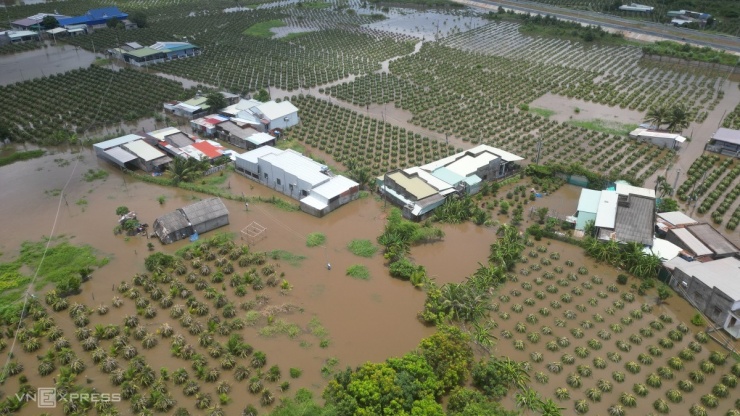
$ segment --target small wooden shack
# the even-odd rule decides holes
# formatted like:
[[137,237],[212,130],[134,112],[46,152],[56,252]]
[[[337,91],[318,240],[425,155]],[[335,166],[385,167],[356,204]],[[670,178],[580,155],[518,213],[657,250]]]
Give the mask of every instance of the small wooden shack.
[[153,228],[154,232],[163,244],[169,244],[188,237],[196,233],[200,234],[229,224],[228,211],[226,207],[220,198],[209,198],[184,207],[170,213],[164,215],[156,219],[153,224]]

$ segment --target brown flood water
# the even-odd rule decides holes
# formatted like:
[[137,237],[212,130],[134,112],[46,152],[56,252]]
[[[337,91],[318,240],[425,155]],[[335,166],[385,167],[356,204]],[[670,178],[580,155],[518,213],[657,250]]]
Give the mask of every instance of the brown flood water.
[[55,46],[52,41],[47,41],[44,47],[33,50],[0,57],[0,85],[8,85],[19,82],[65,72],[75,69],[88,67],[97,58],[94,54],[83,49],[68,45]]
[[[230,211],[230,225],[221,229],[239,235],[240,230],[254,220],[267,228],[266,237],[252,246],[261,251],[280,249],[307,257],[298,267],[282,262],[278,269],[294,287],[286,296],[269,287],[259,293],[268,296],[270,305],[293,304],[303,309],[276,317],[300,326],[305,332],[294,339],[281,335],[267,339],[256,332],[264,323],[240,331],[251,346],[268,354],[267,368],[277,363],[292,386],[288,394],[303,386],[319,394],[328,381],[319,372],[330,356],[339,360],[335,370],[406,353],[434,331],[415,319],[424,302],[424,293],[401,281],[389,277],[381,254],[369,259],[353,256],[345,247],[353,238],[375,240],[384,226],[385,213],[383,203],[370,196],[354,202],[321,219],[299,212],[285,212],[267,204],[251,204],[248,213],[240,203],[225,201]],[[38,240],[50,233],[59,206],[54,235],[68,235],[76,244],[89,244],[111,257],[110,263],[93,274],[93,279],[83,285],[83,293],[70,299],[94,307],[102,303],[111,305],[112,286],[144,271],[143,260],[148,254],[145,237],[113,236],[116,206],[125,205],[137,212],[140,219],[150,224],[156,217],[203,196],[180,190],[133,181],[105,162],[98,161],[91,150],[84,149],[74,154],[67,151],[0,168],[1,217],[3,221],[2,260],[10,259],[24,240]],[[564,385],[566,375],[576,369],[568,365],[560,375],[550,374],[544,366],[592,338],[603,324],[596,324],[583,339],[575,339],[566,331],[598,311],[609,325],[640,304],[652,299],[639,299],[612,316],[603,311],[618,295],[613,293],[563,328],[547,322],[580,304],[612,282],[618,271],[583,258],[580,249],[557,242],[540,242],[549,252],[559,251],[561,260],[508,284],[500,293],[518,289],[523,293],[500,306],[512,315],[507,321],[493,316],[499,327],[493,333],[500,338],[494,352],[527,361],[532,350],[542,351],[546,357],[541,364],[533,363],[532,375],[539,370],[551,375],[549,385],[533,384],[545,397],[551,397],[555,385]],[[461,281],[487,259],[489,245],[496,239],[493,230],[468,224],[442,226],[446,234],[444,242],[413,247],[412,256],[440,283]],[[514,324],[562,294],[580,284],[594,274],[605,280],[576,298],[531,328],[549,325],[554,333],[522,351],[513,350],[511,340],[501,338],[498,332]],[[569,259],[575,261],[575,267],[565,267],[565,273],[531,291],[540,290],[584,264],[590,272],[553,295],[518,314],[509,311],[511,304],[523,302],[530,294],[519,286]],[[169,341],[163,338],[155,348],[146,352],[134,338],[130,339],[154,370],[165,367],[172,371],[183,366],[193,376],[190,362],[171,356]],[[572,400],[582,398],[592,379],[609,378],[612,370],[624,371],[624,364],[658,340],[657,336],[623,354],[622,362],[597,371],[562,405],[572,410]],[[221,379],[232,384],[231,402],[223,408],[229,414],[236,414],[247,404],[258,405],[258,396],[243,393],[246,382],[235,382],[231,371],[222,371]],[[75,341],[72,348],[89,366],[77,382],[81,382],[86,375],[100,392],[118,391]],[[591,403],[592,414],[606,414],[607,407],[636,382],[643,382],[649,371],[645,369],[618,385],[599,403]],[[558,211],[569,212],[578,188],[565,186],[558,192],[529,205],[546,205]],[[241,176],[231,175],[224,184],[237,194],[270,196],[272,191]],[[198,346],[198,340],[161,308],[154,319],[140,319],[151,333],[166,321],[192,345]],[[92,313],[90,327],[100,324],[122,324],[123,316],[136,314],[133,301],[124,297],[124,306],[103,316]],[[675,320],[664,332],[690,317],[692,309],[676,296],[667,305],[655,307],[654,314],[669,313]],[[51,376],[39,377],[36,371],[35,353],[17,351],[21,361],[27,365],[25,373],[35,387],[51,386]],[[585,363],[614,349],[616,339],[624,339],[654,318],[649,313],[604,344],[602,351],[593,351]],[[330,346],[319,349],[319,339],[306,332],[308,322],[314,317],[328,330]],[[569,336],[573,344],[557,353],[548,353],[542,346],[554,336]],[[346,277],[344,271],[352,264],[364,264],[372,276],[367,282]],[[66,311],[53,315],[69,340],[74,339],[74,328]],[[305,235],[320,231],[327,236],[326,247],[305,247]],[[85,183],[81,175],[89,169],[103,169],[109,172],[108,179]],[[178,405],[192,409],[193,399],[184,397],[180,386],[167,385]],[[637,414],[648,414],[652,402],[663,394],[656,391],[638,401]],[[671,384],[686,377],[690,369],[715,346],[708,344],[693,363],[688,363]],[[165,247],[154,241],[156,249],[170,254],[188,243],[182,241]],[[698,385],[694,393],[684,395],[687,403],[696,403],[706,389]],[[227,297],[236,304],[255,297],[252,289],[241,299],[228,290]],[[65,200],[44,192],[62,189],[69,179]],[[202,391],[211,393],[216,401],[215,383],[200,382]],[[303,375],[293,381],[287,374],[290,367],[303,369]],[[726,369],[720,369],[705,385],[714,385]],[[665,360],[680,351],[678,344],[661,359]],[[266,383],[277,397],[281,397],[276,384]],[[7,384],[7,391],[16,391],[15,379]],[[208,357],[208,366],[218,366],[218,360]],[[196,298],[208,304],[212,303],[196,291]],[[32,415],[36,409],[28,406],[22,413]],[[657,358],[652,370],[665,364]],[[526,339],[526,334],[515,334],[513,339]],[[162,206],[157,201],[159,195],[167,199]],[[728,400],[722,400],[721,410],[730,405]],[[101,341],[101,347],[108,349],[110,341]],[[225,343],[227,337],[217,336],[217,342]],[[538,261],[532,258],[520,270]],[[128,411],[128,402],[118,407]],[[238,310],[237,317],[244,317],[244,311]],[[194,318],[204,323],[208,317]],[[508,398],[504,405],[514,407]],[[687,335],[681,345],[692,339]]]

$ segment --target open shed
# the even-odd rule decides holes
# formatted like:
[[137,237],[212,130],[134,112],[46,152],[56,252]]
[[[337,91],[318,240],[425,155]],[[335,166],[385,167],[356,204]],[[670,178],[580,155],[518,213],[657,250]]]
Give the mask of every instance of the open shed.
[[201,234],[229,224],[228,211],[221,198],[209,198],[184,207],[170,213],[164,215],[156,219],[153,224],[153,230],[163,244],[168,244],[187,237],[195,233]]

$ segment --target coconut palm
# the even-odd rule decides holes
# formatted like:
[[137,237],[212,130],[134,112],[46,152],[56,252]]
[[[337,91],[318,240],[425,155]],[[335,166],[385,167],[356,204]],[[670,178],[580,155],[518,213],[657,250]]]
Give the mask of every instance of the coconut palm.
[[664,106],[657,106],[655,107],[651,107],[647,112],[644,120],[659,129],[664,124],[668,123],[669,118],[671,114],[670,110]]
[[685,105],[681,104],[677,104],[672,107],[669,111],[665,120],[668,125],[668,130],[672,132],[680,132],[687,128],[690,123],[691,115],[688,109]]
[[557,374],[561,372],[563,368],[563,366],[561,362],[552,362],[547,365],[548,370],[553,373]]
[[689,373],[689,377],[691,381],[697,384],[700,384],[704,382],[706,377],[704,372],[699,370],[696,370]]
[[649,394],[649,390],[647,386],[645,384],[637,383],[633,385],[633,389],[632,389],[635,394],[641,397],[645,397]]
[[200,388],[197,382],[193,380],[188,380],[183,388],[183,394],[186,396],[191,396],[196,394],[199,392]]
[[709,361],[703,360],[700,363],[700,368],[702,372],[709,374],[714,374],[715,372],[715,364]]
[[678,384],[679,389],[685,392],[692,392],[694,388],[692,381],[688,380],[680,380]]
[[625,392],[620,395],[620,403],[626,407],[636,407],[637,401],[634,395]]
[[258,377],[253,377],[249,380],[248,389],[251,393],[256,394],[263,390],[263,385],[261,379]]
[[709,357],[709,361],[716,365],[722,365],[726,363],[727,355],[722,353],[718,351],[712,351],[712,352]]
[[711,393],[717,397],[722,398],[729,396],[729,388],[725,385],[721,383],[719,383],[714,386]]
[[606,360],[605,360],[601,357],[595,357],[593,360],[593,364],[595,368],[599,369],[603,369],[606,368],[607,364]]
[[693,416],[707,416],[707,410],[702,406],[697,404],[693,404],[690,408],[690,415]]
[[582,385],[582,380],[580,375],[573,373],[572,373],[567,376],[566,382],[570,387],[575,388],[580,388]]
[[663,379],[669,380],[674,378],[674,374],[673,372],[670,367],[662,366],[657,369],[657,374]]
[[[199,409],[206,409],[210,407],[212,403],[212,399],[210,394],[206,393],[197,393],[196,396],[196,407]],[[177,158],[175,159],[179,159],[181,158]]]

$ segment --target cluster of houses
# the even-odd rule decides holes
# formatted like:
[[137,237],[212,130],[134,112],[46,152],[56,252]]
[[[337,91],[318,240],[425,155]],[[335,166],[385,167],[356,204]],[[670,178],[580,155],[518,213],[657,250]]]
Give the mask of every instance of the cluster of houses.
[[593,226],[594,237],[604,241],[612,240],[621,243],[635,242],[643,245],[646,254],[654,254],[660,258],[666,271],[666,279],[673,288],[716,324],[735,338],[740,338],[740,278],[740,249],[709,224],[700,222],[681,212],[667,212],[655,214],[656,205],[655,190],[636,187],[625,183],[618,183],[613,187],[603,191],[582,189],[575,217],[576,231],[582,233],[590,222]]
[[442,205],[450,195],[471,195],[480,191],[483,182],[500,179],[511,174],[519,168],[515,162],[523,160],[520,156],[484,144],[424,165],[392,171],[376,179],[378,188],[388,200],[401,207],[404,217],[413,220],[420,220],[429,216],[434,209]]
[[690,23],[698,23],[701,27],[705,26],[712,17],[712,15],[708,13],[697,12],[685,10],[677,10],[675,11],[668,11],[667,16],[671,18],[671,23],[675,26],[683,26]]
[[[41,13],[11,22],[11,31],[5,32],[5,36],[10,42],[15,43],[41,39],[42,32],[54,37],[65,36],[72,36],[89,33],[97,29],[107,27],[108,21],[117,20],[127,29],[136,28],[136,24],[128,20],[128,14],[121,11],[115,6],[101,8],[91,9],[81,16],[68,16],[55,13]],[[52,17],[58,22],[58,26],[53,28],[43,26],[46,17]],[[2,36],[0,36],[0,42],[2,42]]]

